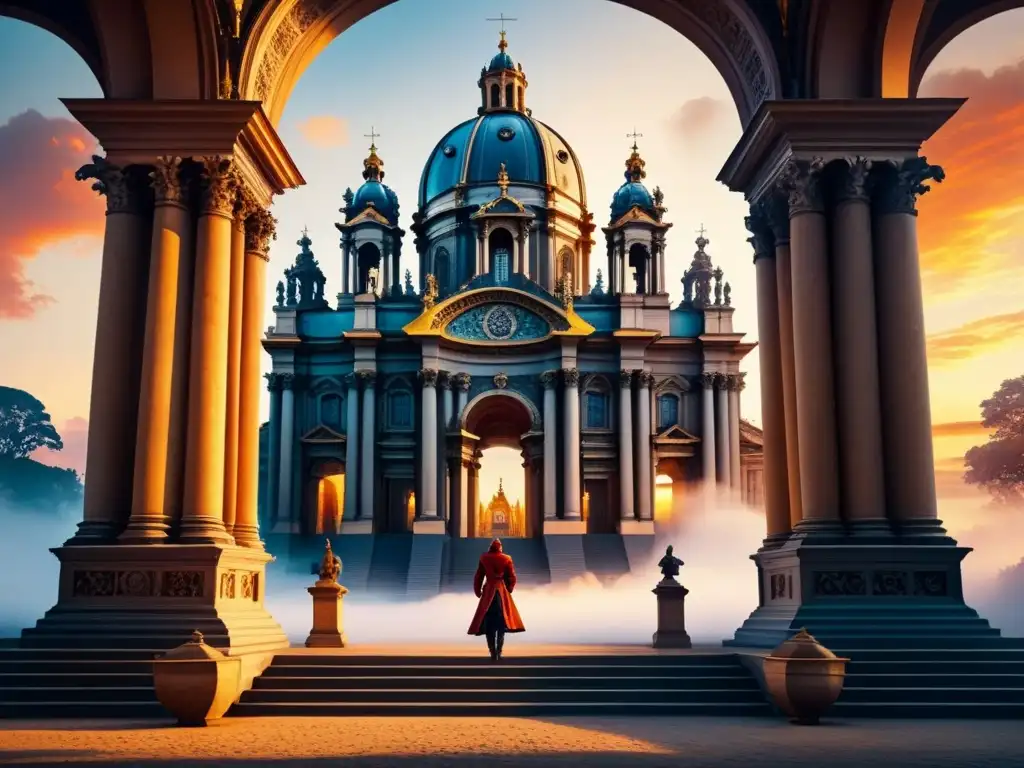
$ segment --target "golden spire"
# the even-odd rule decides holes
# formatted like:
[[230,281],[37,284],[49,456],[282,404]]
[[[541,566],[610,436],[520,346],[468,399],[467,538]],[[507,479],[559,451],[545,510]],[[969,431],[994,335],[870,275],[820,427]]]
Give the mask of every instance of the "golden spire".
[[384,178],[383,161],[377,153],[377,149],[375,145],[375,139],[381,136],[377,134],[371,125],[371,133],[363,136],[371,138],[371,143],[368,156],[364,161],[364,167],[363,176],[364,180],[375,180],[379,181]]
[[508,45],[506,38],[505,22],[510,21],[516,21],[517,19],[508,17],[504,17],[503,13],[500,13],[498,18],[488,18],[487,21],[497,21],[501,22],[500,37],[498,47],[501,52],[503,52],[507,49]]
[[631,149],[631,154],[625,164],[627,170],[625,176],[628,181],[638,182],[642,179],[646,177],[645,166],[645,162],[639,154],[636,139],[644,135],[637,133],[634,127],[633,133],[627,134],[627,138],[633,138],[633,143]]
[[506,197],[510,180],[507,172],[505,162],[500,163],[497,180],[500,191],[502,197]]

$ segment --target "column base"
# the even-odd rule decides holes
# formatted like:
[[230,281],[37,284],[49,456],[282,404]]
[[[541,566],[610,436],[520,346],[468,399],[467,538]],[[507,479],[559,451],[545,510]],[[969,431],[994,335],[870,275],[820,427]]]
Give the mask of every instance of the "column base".
[[84,521],[78,524],[75,534],[65,542],[63,546],[90,546],[113,543],[117,539],[118,533],[121,529],[120,525],[110,522]]
[[118,538],[118,543],[129,544],[155,544],[167,542],[169,535],[170,527],[165,516],[155,516],[130,519],[128,525]]
[[33,627],[23,630],[20,646],[33,648],[143,650],[162,652],[188,641],[194,629],[202,632],[207,643],[230,655],[272,652],[290,645],[282,628],[264,608],[266,565],[272,558],[268,553],[244,547],[182,544],[143,545],[120,544],[99,546],[67,546],[51,550],[61,562],[57,603]]
[[182,518],[179,531],[179,541],[183,544],[201,544],[230,545],[234,544],[234,538],[227,532],[222,519],[209,516],[191,516]]
[[898,520],[893,524],[896,534],[902,538],[926,538],[936,543],[940,543],[952,540],[943,526],[942,521],[936,518]]
[[[761,549],[753,556],[760,582],[760,605],[724,645],[746,647],[773,648],[804,627],[824,645],[834,651],[847,649],[913,647],[915,642],[939,643],[949,641],[949,647],[972,647],[972,641],[998,637],[998,633],[964,603],[961,576],[961,560],[971,551],[947,538],[944,546],[910,544],[893,539],[889,544],[872,544],[850,535],[825,544],[796,535],[779,547]],[[920,618],[929,618],[930,624],[922,625]]]
[[231,534],[234,539],[235,545],[258,550],[265,550],[265,543],[260,539],[258,526],[252,525],[240,525],[236,524],[232,529]]

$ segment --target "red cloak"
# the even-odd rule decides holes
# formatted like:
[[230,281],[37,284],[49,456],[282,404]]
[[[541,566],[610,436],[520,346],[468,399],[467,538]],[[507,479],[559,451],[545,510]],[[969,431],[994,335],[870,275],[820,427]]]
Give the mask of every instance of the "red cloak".
[[511,596],[517,581],[512,558],[502,552],[500,542],[494,542],[487,553],[482,555],[474,578],[474,592],[480,600],[467,634],[480,636],[484,634],[484,620],[493,599],[500,599],[506,632],[522,632],[526,630]]

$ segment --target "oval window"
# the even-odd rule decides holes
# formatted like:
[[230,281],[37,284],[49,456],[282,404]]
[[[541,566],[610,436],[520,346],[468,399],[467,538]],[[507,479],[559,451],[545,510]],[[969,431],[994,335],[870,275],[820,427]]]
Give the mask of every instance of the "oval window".
[[569,154],[566,150],[562,149],[557,152],[556,156],[559,161],[564,164],[568,162],[569,158]]
[[499,129],[497,135],[500,140],[507,141],[511,140],[515,135],[515,131],[511,128],[506,126]]

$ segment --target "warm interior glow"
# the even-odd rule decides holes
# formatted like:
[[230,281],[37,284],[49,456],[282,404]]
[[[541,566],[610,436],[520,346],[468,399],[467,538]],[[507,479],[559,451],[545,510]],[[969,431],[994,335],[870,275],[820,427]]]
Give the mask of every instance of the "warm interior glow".
[[410,491],[407,498],[407,525],[409,530],[412,530],[413,522],[415,520],[416,512],[416,498],[414,492]]
[[582,518],[585,523],[589,519],[590,509],[590,496],[589,492],[584,492],[582,498]]
[[343,472],[324,477],[319,481],[316,526],[316,534],[335,533],[340,533],[342,522],[344,504],[345,478]]
[[667,522],[671,519],[673,510],[673,491],[674,487],[672,478],[666,475],[657,475],[655,482],[655,502],[654,517],[656,523],[662,523]]

